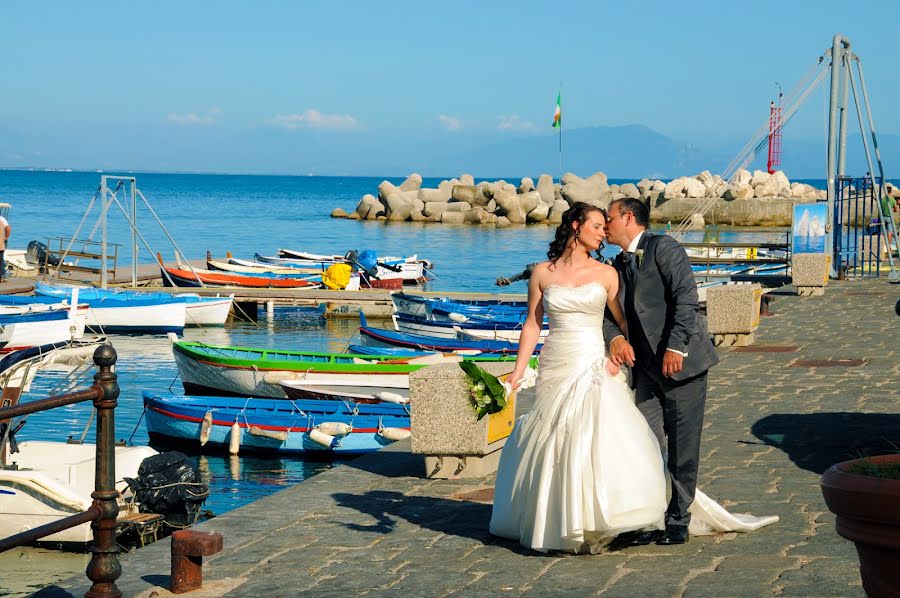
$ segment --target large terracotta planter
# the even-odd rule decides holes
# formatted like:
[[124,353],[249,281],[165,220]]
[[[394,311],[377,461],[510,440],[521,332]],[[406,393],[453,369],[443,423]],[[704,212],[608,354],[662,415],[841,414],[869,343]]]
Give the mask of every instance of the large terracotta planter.
[[[836,532],[855,543],[860,562],[860,572],[864,589],[869,597],[900,596],[900,480],[878,478],[848,473],[849,469],[857,460],[835,464],[825,472],[821,481],[821,489],[827,505],[836,516]],[[886,455],[865,459],[876,464],[900,464],[900,455]]]

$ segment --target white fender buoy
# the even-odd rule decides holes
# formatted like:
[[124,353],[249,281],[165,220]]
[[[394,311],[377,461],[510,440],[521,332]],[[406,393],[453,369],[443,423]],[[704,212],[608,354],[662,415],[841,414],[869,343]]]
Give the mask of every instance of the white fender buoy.
[[466,316],[455,312],[450,312],[448,317],[451,321],[459,323],[465,323],[470,319]]
[[201,422],[200,431],[200,442],[201,446],[205,446],[209,439],[213,423],[213,417],[211,411],[207,411],[203,418]]
[[229,443],[229,453],[236,456],[239,452],[240,444],[240,437],[241,433],[239,423],[235,422],[231,427]]
[[336,443],[336,439],[332,436],[323,432],[315,428],[308,431],[308,433],[310,440],[326,448],[333,448]]
[[281,371],[271,371],[265,373],[263,376],[263,382],[270,384],[277,384],[282,381],[297,378],[297,372]]
[[382,391],[372,395],[376,398],[384,402],[399,404],[405,404],[409,402],[409,398],[396,393],[386,391]]
[[398,441],[411,437],[411,430],[397,427],[384,427],[379,430],[378,433],[387,440],[394,441]]
[[343,422],[323,422],[314,427],[318,430],[325,434],[333,436],[343,436],[349,434],[353,429],[351,425]]
[[248,431],[251,435],[269,438],[283,442],[287,440],[289,434],[285,431],[268,430],[260,428],[256,426],[249,426]]

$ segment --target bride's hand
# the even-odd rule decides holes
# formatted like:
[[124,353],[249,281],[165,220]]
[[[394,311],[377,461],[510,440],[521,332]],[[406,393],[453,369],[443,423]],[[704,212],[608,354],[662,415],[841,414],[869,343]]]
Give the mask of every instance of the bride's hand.
[[505,381],[509,384],[511,389],[514,391],[518,389],[522,382],[524,377],[524,370],[520,371],[516,369],[508,375]]
[[605,368],[607,372],[610,376],[616,376],[620,372],[621,368],[620,366],[615,364],[611,359],[607,359],[606,362]]

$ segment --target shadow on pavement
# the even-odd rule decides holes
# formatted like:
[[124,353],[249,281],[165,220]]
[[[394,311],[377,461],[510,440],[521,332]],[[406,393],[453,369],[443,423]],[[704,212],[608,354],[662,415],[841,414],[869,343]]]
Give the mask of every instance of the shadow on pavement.
[[752,433],[765,444],[776,447],[784,451],[794,463],[803,469],[821,474],[834,463],[866,456],[900,452],[900,414],[833,412],[829,413],[795,414],[776,414],[759,419],[752,427]]
[[510,551],[530,555],[542,555],[492,535],[488,531],[492,505],[482,503],[423,496],[411,496],[392,491],[370,491],[362,494],[338,493],[331,495],[338,506],[355,509],[372,517],[375,521],[370,526],[344,522],[345,527],[353,531],[387,534],[394,532],[398,518],[417,526],[448,535],[467,538],[486,544],[494,544],[507,547]]

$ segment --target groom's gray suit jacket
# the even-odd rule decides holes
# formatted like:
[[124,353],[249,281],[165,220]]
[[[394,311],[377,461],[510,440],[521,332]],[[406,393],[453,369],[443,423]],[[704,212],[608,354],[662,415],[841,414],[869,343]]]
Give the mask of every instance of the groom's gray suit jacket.
[[[625,312],[626,297],[633,296],[633,304],[640,331],[629,330],[626,336],[639,354],[640,349],[635,343],[637,333],[642,332],[648,343],[651,355],[644,357],[639,365],[647,369],[660,367],[663,352],[670,348],[686,353],[682,371],[672,376],[675,381],[685,380],[703,373],[719,361],[699,313],[699,302],[696,284],[686,253],[679,243],[669,236],[651,234],[645,230],[635,253],[640,263],[631,277],[628,272],[628,262],[623,251],[612,263],[619,273],[620,285],[618,298]],[[604,325],[604,335],[607,343],[617,336],[624,334],[607,310]],[[625,287],[632,284],[631,294]]]

